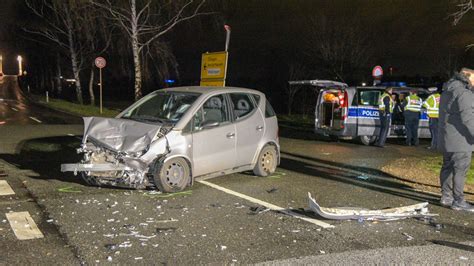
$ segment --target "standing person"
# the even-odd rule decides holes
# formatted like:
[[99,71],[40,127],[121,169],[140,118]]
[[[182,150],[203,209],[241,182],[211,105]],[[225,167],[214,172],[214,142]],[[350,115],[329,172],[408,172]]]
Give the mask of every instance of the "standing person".
[[391,96],[392,92],[392,88],[386,88],[384,93],[379,97],[379,110],[380,128],[378,140],[375,146],[384,147],[389,131],[392,113],[394,104]]
[[423,107],[427,109],[427,114],[429,118],[429,127],[431,135],[431,146],[427,147],[430,149],[436,149],[437,145],[438,135],[438,121],[439,113],[440,93],[438,92],[438,88],[435,87],[427,89],[432,93],[423,103]]
[[409,96],[406,97],[405,101],[404,116],[405,120],[406,138],[406,143],[409,147],[410,145],[419,146],[418,132],[420,113],[422,105],[422,101],[420,97],[416,95],[416,90],[412,89]]
[[444,206],[449,206],[455,210],[462,210],[474,212],[474,206],[465,201],[463,192],[467,172],[470,168],[472,155],[474,148],[474,94],[473,90],[474,82],[474,70],[463,68],[460,72],[455,74],[446,84],[441,95],[439,110],[439,126],[438,130],[439,136],[438,148],[443,152],[443,163],[440,175],[440,180],[442,196],[440,202]]

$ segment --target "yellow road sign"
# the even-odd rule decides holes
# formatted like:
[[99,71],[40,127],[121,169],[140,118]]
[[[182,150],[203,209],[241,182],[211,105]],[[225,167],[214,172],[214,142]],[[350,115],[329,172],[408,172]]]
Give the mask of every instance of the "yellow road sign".
[[206,53],[202,54],[201,76],[201,80],[208,79],[218,79],[225,80],[226,76],[227,58],[228,52],[215,52],[213,53]]

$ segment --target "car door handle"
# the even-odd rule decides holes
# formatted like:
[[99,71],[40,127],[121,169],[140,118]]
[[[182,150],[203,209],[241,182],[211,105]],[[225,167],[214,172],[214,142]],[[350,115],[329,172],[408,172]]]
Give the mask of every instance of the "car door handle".
[[229,133],[225,136],[228,136],[226,137],[230,139],[235,137],[235,133]]
[[262,126],[257,126],[256,129],[258,131],[262,131],[264,127]]

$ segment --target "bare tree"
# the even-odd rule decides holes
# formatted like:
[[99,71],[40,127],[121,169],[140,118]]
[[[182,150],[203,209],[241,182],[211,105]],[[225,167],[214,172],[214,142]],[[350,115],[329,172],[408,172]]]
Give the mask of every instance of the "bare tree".
[[328,75],[337,77],[340,81],[345,81],[348,75],[352,75],[354,71],[366,65],[371,57],[370,49],[366,49],[370,45],[368,36],[365,29],[361,27],[357,19],[344,17],[342,16],[329,18],[323,14],[310,21],[309,26],[310,26],[306,46],[306,53],[310,56],[315,59],[317,66],[329,71]]
[[102,8],[108,12],[113,22],[125,31],[131,45],[133,57],[135,80],[134,91],[136,100],[142,97],[142,68],[143,66],[142,57],[148,48],[154,43],[180,23],[191,19],[201,15],[207,15],[212,13],[202,11],[203,6],[207,0],[190,0],[172,1],[168,0],[158,1],[144,1],[130,0],[123,6],[119,0],[113,3],[109,0],[105,1],[99,1],[91,0],[97,6]]
[[112,37],[112,33],[107,26],[103,17],[104,16],[99,16],[97,7],[89,4],[86,4],[81,10],[81,16],[77,18],[80,26],[79,31],[84,40],[82,45],[86,48],[83,51],[83,57],[85,61],[89,62],[88,66],[90,70],[88,89],[90,97],[90,105],[94,106],[95,104],[94,86],[95,72],[95,68],[94,60],[97,56],[102,54],[109,48]]
[[474,10],[473,1],[471,0],[461,0],[457,5],[459,9],[455,12],[450,15],[453,19],[453,25],[457,25],[464,16],[465,15],[469,12],[473,10]]
[[75,22],[78,16],[78,8],[82,3],[81,1],[63,0],[46,0],[38,1],[24,0],[29,9],[45,23],[45,27],[39,27],[35,29],[25,29],[27,32],[39,35],[56,44],[63,49],[68,52],[71,60],[72,71],[75,79],[77,101],[81,104],[83,104],[82,90],[80,77],[80,73],[82,66],[82,60],[81,55],[82,49],[81,44],[77,39],[77,26]]
[[[289,80],[292,81],[297,80],[304,79],[307,74],[308,74],[308,70],[304,65],[297,63],[291,63],[289,66]],[[292,115],[292,109],[295,97],[297,93],[301,90],[302,86],[300,85],[287,85],[285,88],[285,93],[286,93],[288,97],[287,106],[288,115]]]

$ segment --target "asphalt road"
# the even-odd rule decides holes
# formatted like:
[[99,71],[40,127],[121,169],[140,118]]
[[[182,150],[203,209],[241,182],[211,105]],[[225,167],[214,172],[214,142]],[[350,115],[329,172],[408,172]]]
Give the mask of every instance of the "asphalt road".
[[49,124],[62,124],[81,123],[81,119],[77,117],[51,110],[38,105],[31,104],[20,89],[17,80],[17,76],[4,76],[2,80],[0,80],[0,125],[26,125]]
[[[434,262],[446,264],[472,264],[474,260],[474,214],[453,211],[439,206],[437,195],[417,192],[399,182],[396,178],[378,170],[385,164],[395,158],[427,155],[426,149],[401,146],[392,141],[385,150],[346,142],[338,143],[312,139],[281,138],[282,160],[276,174],[266,178],[255,177],[249,173],[228,175],[206,181],[237,193],[231,195],[198,182],[183,193],[161,194],[150,191],[141,191],[85,186],[80,179],[72,174],[64,174],[59,171],[61,163],[75,162],[79,159],[75,153],[80,141],[82,125],[0,125],[0,147],[7,147],[0,152],[0,167],[9,175],[0,179],[8,182],[15,194],[0,197],[0,264],[104,264],[250,264],[257,263],[280,264],[298,263],[303,264],[330,263],[387,263],[394,262],[413,263]],[[308,211],[307,192],[312,193],[320,205],[327,207],[348,206],[376,209],[406,205],[426,201],[430,202],[430,211],[440,216],[435,220],[443,226],[438,228],[415,219],[386,222],[352,221],[327,221]],[[45,238],[18,241],[6,217],[6,212],[28,211]],[[285,208],[290,208],[303,215],[334,226],[326,229],[315,224],[273,211],[258,213],[252,210],[260,205],[241,197],[238,193]]]

